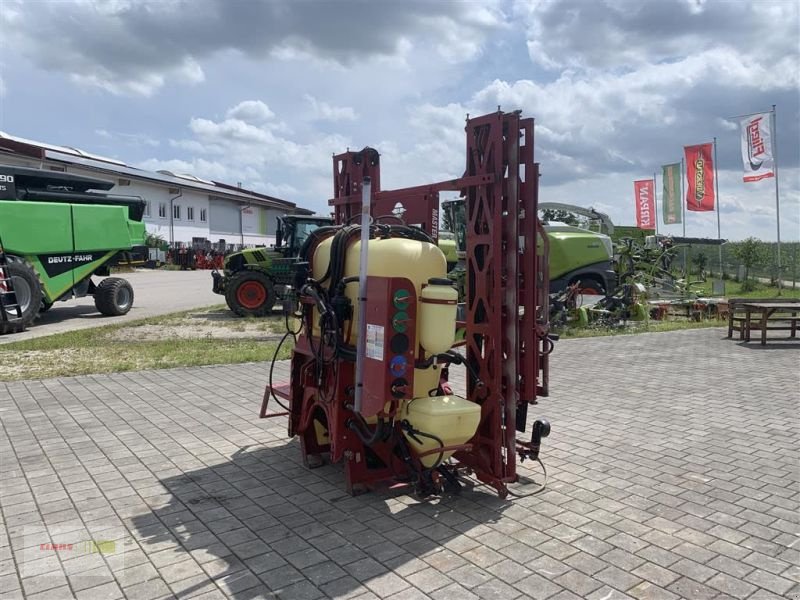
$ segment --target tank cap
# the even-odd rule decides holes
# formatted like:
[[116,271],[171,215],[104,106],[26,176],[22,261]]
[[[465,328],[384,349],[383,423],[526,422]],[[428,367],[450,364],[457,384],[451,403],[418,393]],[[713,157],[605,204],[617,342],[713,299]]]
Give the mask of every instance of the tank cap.
[[439,285],[453,287],[454,283],[452,280],[445,278],[439,278],[433,277],[435,278],[429,278],[428,283],[430,285]]

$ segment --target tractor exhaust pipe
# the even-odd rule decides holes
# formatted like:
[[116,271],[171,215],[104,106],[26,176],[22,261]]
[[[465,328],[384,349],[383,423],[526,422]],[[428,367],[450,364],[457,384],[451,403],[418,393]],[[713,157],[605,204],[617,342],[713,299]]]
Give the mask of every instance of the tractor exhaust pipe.
[[356,413],[360,414],[362,408],[363,374],[365,355],[367,326],[366,319],[366,300],[367,278],[368,248],[370,225],[371,177],[365,176],[362,182],[362,193],[360,246],[359,289],[359,317],[358,340],[356,346],[356,362],[354,408]]

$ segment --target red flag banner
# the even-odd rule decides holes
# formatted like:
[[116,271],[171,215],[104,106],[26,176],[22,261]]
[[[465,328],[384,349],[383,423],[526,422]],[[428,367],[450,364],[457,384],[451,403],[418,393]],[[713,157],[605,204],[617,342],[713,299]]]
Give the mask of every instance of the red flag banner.
[[656,215],[655,210],[654,179],[634,181],[635,203],[636,207],[637,227],[641,229],[647,229],[651,230],[655,229],[655,223]]
[[686,162],[687,185],[686,208],[690,211],[714,211],[715,205],[713,154],[713,147],[711,143],[684,147]]

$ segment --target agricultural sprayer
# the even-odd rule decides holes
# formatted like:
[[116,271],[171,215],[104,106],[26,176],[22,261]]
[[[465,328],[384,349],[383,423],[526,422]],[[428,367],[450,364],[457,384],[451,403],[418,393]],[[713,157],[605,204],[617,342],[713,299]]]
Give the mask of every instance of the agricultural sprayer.
[[[288,436],[298,436],[304,463],[310,468],[329,460],[343,463],[348,492],[357,493],[380,485],[409,484],[422,496],[459,489],[464,475],[471,475],[506,497],[509,485],[518,481],[517,460],[538,460],[540,444],[551,428],[545,419],[530,423],[528,411],[548,389],[548,355],[554,345],[548,333],[547,239],[537,218],[538,165],[533,155],[533,120],[500,111],[466,121],[466,170],[461,178],[397,190],[380,190],[380,155],[371,148],[334,156],[334,197],[335,225],[314,230],[304,242],[295,271],[295,304],[286,308],[298,321],[288,383],[269,383],[261,409],[262,418],[288,414]],[[466,290],[463,321],[457,322],[457,292],[446,276],[446,258],[437,246],[440,191],[460,191],[465,198],[466,238]],[[446,378],[450,365],[464,365],[467,397],[454,395]],[[269,399],[288,400],[284,413],[267,413]],[[454,341],[457,328],[466,330],[463,342]],[[528,439],[517,439],[517,432],[530,432]]]

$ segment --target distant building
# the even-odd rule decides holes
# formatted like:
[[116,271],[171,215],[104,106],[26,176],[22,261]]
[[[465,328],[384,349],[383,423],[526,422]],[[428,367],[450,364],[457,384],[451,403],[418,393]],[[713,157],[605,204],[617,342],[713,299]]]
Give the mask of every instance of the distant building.
[[298,208],[294,203],[231,185],[167,171],[150,172],[132,167],[118,160],[93,155],[71,147],[57,146],[16,137],[0,132],[0,164],[38,168],[104,179],[116,183],[111,193],[140,196],[147,202],[144,219],[148,232],[160,235],[166,242],[190,244],[197,239],[205,239],[215,243],[224,240],[229,244],[268,245],[275,242],[276,217],[286,214],[313,214],[309,210]]

